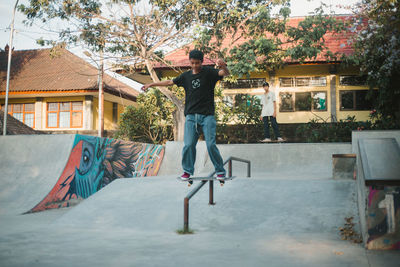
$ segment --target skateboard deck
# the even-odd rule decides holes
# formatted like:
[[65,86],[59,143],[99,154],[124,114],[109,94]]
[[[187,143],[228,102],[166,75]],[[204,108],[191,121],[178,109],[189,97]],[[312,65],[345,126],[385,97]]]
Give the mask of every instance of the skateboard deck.
[[187,180],[182,180],[181,177],[177,177],[178,180],[184,182],[188,182],[188,186],[190,187],[193,183],[193,181],[219,181],[221,185],[222,186],[223,186],[226,180],[231,180],[235,178],[237,176],[233,176],[231,177],[226,177],[222,179],[218,179],[215,177],[191,177]]
[[287,140],[282,141],[274,140],[270,140],[272,141],[265,142],[259,141],[262,143],[285,143],[286,141]]

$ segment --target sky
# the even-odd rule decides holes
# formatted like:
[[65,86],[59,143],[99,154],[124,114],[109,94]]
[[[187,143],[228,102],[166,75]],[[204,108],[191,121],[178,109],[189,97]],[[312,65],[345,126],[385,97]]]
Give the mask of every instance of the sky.
[[[43,30],[43,26],[37,23],[31,27],[24,26],[23,21],[26,19],[23,14],[17,12],[15,19],[15,32],[13,42],[13,46],[16,50],[41,48],[42,47],[36,44],[36,40],[42,37],[45,39],[57,39],[57,34]],[[349,10],[339,8],[339,5],[352,5],[360,0],[317,0],[319,1],[311,0],[292,0],[291,3],[292,11],[291,16],[305,16],[311,12],[320,5],[321,1],[322,2],[333,7],[329,8],[337,14],[349,14]],[[1,0],[0,5],[0,47],[4,49],[5,45],[9,43],[10,33],[10,27],[12,19],[12,13],[16,0]],[[25,4],[29,2],[28,0],[20,0],[18,4]],[[72,50],[79,50],[79,48],[72,48]],[[52,26],[56,28],[56,25]]]

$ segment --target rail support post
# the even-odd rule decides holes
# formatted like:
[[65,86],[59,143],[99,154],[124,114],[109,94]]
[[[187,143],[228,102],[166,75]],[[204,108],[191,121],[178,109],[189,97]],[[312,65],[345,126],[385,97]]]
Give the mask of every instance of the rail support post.
[[190,199],[186,198],[184,200],[184,232],[188,232],[189,230],[189,200]]
[[213,198],[214,192],[213,194],[214,189],[213,191],[214,185],[214,181],[211,181],[210,179],[209,184],[209,205],[215,205]]
[[230,158],[228,165],[228,177],[232,177],[232,161]]

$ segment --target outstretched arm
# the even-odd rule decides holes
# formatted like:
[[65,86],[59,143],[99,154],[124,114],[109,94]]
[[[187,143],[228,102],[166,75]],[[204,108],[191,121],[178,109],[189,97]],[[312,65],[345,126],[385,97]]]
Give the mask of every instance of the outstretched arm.
[[148,91],[146,90],[150,87],[157,86],[170,86],[174,84],[172,80],[164,80],[166,81],[162,81],[153,83],[146,84],[142,86],[141,90],[144,91]]
[[226,76],[230,75],[230,73],[227,67],[227,66],[226,62],[222,59],[218,59],[216,63],[216,64],[218,68],[219,69],[220,69],[218,73],[219,76]]

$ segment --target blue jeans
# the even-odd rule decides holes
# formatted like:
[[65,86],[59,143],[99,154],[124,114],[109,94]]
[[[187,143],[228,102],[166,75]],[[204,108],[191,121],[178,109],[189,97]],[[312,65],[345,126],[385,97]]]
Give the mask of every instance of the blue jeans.
[[276,138],[281,137],[278,125],[275,117],[271,116],[265,116],[263,117],[264,129],[264,137],[266,138],[270,138],[269,122],[267,121],[270,120],[271,122],[271,124]]
[[216,121],[213,115],[189,114],[186,116],[184,138],[184,147],[182,153],[182,164],[183,170],[191,175],[195,174],[194,173],[194,165],[196,158],[196,147],[199,136],[199,131],[198,126],[202,126],[201,127],[203,131],[207,147],[208,153],[213,164],[217,175],[220,174],[225,174],[226,172],[223,166],[223,161],[219,151],[216,145]]

